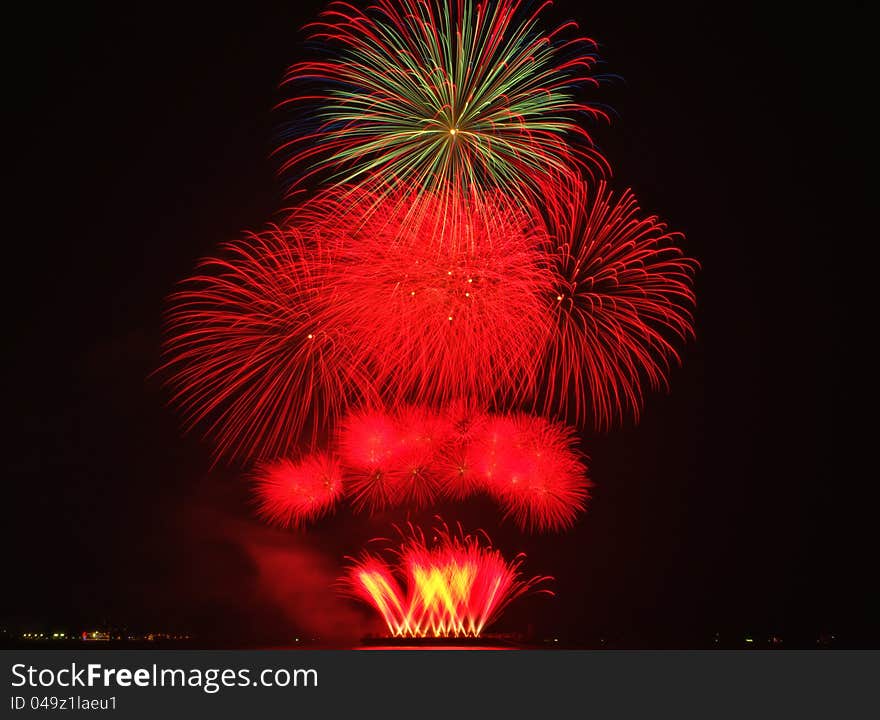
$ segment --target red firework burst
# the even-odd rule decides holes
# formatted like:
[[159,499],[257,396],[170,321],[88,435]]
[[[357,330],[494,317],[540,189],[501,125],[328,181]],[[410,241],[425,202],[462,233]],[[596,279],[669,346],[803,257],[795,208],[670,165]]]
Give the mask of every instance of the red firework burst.
[[341,457],[346,469],[346,493],[350,495],[356,508],[376,511],[397,503],[399,495],[397,470],[401,448],[401,439],[398,424],[382,410],[359,410],[344,418],[340,426],[338,446]]
[[347,466],[356,468],[379,467],[387,467],[400,452],[401,438],[398,425],[390,415],[381,410],[360,410],[347,415],[340,425],[339,448],[342,457]]
[[217,457],[270,458],[290,454],[302,441],[304,427],[311,426],[312,440],[353,401],[374,401],[372,378],[366,374],[347,327],[319,325],[316,320],[332,292],[327,286],[327,253],[316,245],[306,246],[300,234],[289,228],[277,228],[225,246],[227,258],[208,258],[200,264],[200,273],[184,283],[182,289],[171,295],[165,363],[160,370],[168,373],[168,381],[175,389],[172,400],[182,407],[187,428],[203,422],[214,439]]
[[548,333],[548,315],[544,298],[553,279],[541,249],[546,240],[540,226],[527,213],[491,196],[446,206],[435,197],[396,197],[377,200],[368,194],[362,197],[361,207],[378,207],[378,211],[351,217],[349,204],[325,195],[320,204],[322,216],[332,218],[330,227],[315,224],[316,231],[337,237],[333,249],[335,273],[333,301],[324,304],[318,327],[349,328],[362,352],[371,357],[370,366],[385,402],[393,407],[405,401],[435,407],[462,396],[484,401],[504,396],[518,396],[529,391],[534,385],[534,361]]
[[451,402],[442,409],[443,416],[450,429],[451,441],[458,445],[466,444],[474,439],[482,430],[488,420],[486,407],[467,398],[459,398]]
[[341,423],[337,441],[330,454],[323,452],[262,465],[257,475],[261,514],[272,522],[287,526],[299,526],[318,518],[334,504],[343,488],[356,509],[373,513],[397,506],[422,507],[431,505],[440,495],[460,501],[477,492],[489,492],[522,529],[539,532],[567,528],[584,507],[589,485],[582,455],[576,450],[573,430],[557,423],[524,414],[504,415],[482,415],[479,427],[467,441],[457,436],[449,418],[455,414],[448,409],[438,412],[409,406],[392,413],[375,409],[363,409],[350,413]]
[[437,455],[426,448],[410,448],[403,450],[391,474],[393,484],[395,491],[395,503],[417,508],[428,506],[435,500],[441,488],[441,481],[437,465]]
[[490,415],[481,430],[473,439],[469,445],[466,459],[472,472],[476,473],[484,487],[490,487],[495,480],[504,459],[512,450],[518,428],[517,424],[512,417],[504,415]]
[[528,580],[521,579],[519,571],[524,556],[509,562],[480,535],[451,534],[445,526],[438,530],[430,547],[421,531],[411,527],[394,553],[391,562],[383,557],[365,553],[350,566],[342,582],[345,591],[374,608],[384,620],[392,637],[442,637],[457,636],[478,637],[510,602],[552,578],[534,577]]
[[422,408],[406,406],[392,414],[379,410],[363,410],[352,413],[342,421],[339,437],[339,450],[348,471],[346,475],[346,487],[356,507],[373,511],[405,503],[423,507],[434,500],[440,488],[441,475],[438,471],[438,456],[450,437],[450,429],[442,416]]
[[399,429],[401,445],[395,471],[399,493],[399,501],[419,507],[430,504],[436,497],[441,487],[441,476],[438,466],[438,461],[442,449],[449,443],[452,429],[443,415],[426,409],[414,406],[407,406],[395,413],[395,420]]
[[570,428],[543,418],[522,414],[499,419],[494,429],[477,447],[485,455],[483,466],[491,469],[486,476],[487,487],[499,501],[507,517],[511,517],[521,529],[538,532],[562,530],[572,525],[578,513],[584,510],[590,484],[583,458],[576,446],[576,437]]
[[452,439],[454,430],[445,413],[433,411],[427,408],[407,404],[395,413],[395,420],[399,429],[401,443],[405,451],[434,455]]
[[630,190],[616,199],[603,181],[592,194],[585,182],[558,182],[548,186],[544,209],[551,241],[549,248],[556,278],[548,299],[554,321],[543,362],[541,386],[545,393],[544,411],[570,412],[578,423],[591,414],[597,427],[606,427],[616,419],[622,419],[629,409],[637,420],[643,401],[642,380],[646,379],[652,390],[666,385],[670,364],[681,361],[674,343],[693,336],[693,276],[698,264],[677,246],[680,234],[667,232],[666,226],[654,216],[644,217]]
[[255,475],[259,514],[269,523],[285,527],[300,527],[330,512],[342,495],[342,475],[339,463],[333,456],[326,453],[317,453],[296,461],[285,459],[261,465]]
[[441,488],[445,496],[456,501],[463,500],[480,491],[485,485],[483,478],[476,468],[472,450],[469,444],[451,444],[441,452],[437,458],[436,467],[440,482]]

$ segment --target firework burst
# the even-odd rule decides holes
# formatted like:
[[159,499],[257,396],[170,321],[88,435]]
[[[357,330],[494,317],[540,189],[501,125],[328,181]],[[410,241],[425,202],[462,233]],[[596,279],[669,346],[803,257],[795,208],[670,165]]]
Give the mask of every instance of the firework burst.
[[359,410],[345,417],[340,426],[338,446],[341,457],[346,469],[345,491],[351,498],[356,509],[366,509],[375,512],[397,503],[399,496],[399,458],[401,450],[401,437],[397,423],[386,412],[379,410]]
[[301,527],[330,512],[342,495],[342,475],[338,460],[327,453],[317,453],[296,461],[284,459],[259,465],[255,476],[258,512],[268,523],[286,527]]
[[550,185],[543,208],[551,241],[549,251],[556,279],[546,298],[554,321],[545,353],[540,387],[545,391],[544,410],[571,414],[578,423],[591,415],[597,427],[605,427],[632,411],[637,421],[643,400],[642,381],[646,380],[652,389],[666,386],[669,367],[680,360],[675,344],[693,335],[693,277],[698,263],[684,255],[677,243],[681,236],[671,232],[654,216],[643,216],[630,190],[615,198],[604,182],[592,193],[583,181]]
[[489,491],[500,501],[506,517],[511,517],[521,529],[535,532],[560,531],[572,525],[580,511],[584,510],[590,484],[583,459],[576,447],[576,438],[572,430],[564,425],[526,414],[517,414],[499,420],[478,448],[485,454],[482,465],[492,470],[485,477]]
[[552,592],[538,587],[551,578],[537,576],[524,581],[519,572],[523,555],[509,562],[492,546],[484,535],[452,534],[446,526],[436,531],[434,540],[430,545],[420,530],[411,527],[388,559],[382,556],[366,553],[353,562],[342,582],[345,591],[374,608],[384,621],[392,637],[479,637],[509,603],[530,591]]
[[316,480],[309,484],[303,477],[339,478],[331,484],[334,504],[342,488],[356,510],[374,514],[399,506],[411,508],[430,507],[440,496],[458,502],[480,492],[491,495],[522,530],[533,532],[562,531],[571,525],[585,506],[590,485],[583,456],[576,447],[574,429],[545,419],[520,413],[506,415],[480,414],[478,425],[465,441],[450,421],[466,407],[463,403],[436,412],[423,407],[408,406],[392,411],[372,408],[353,411],[344,417],[330,451],[301,456],[295,461],[281,461],[262,466],[258,475],[257,496],[263,516],[281,525],[300,526],[323,515],[319,501],[311,514],[312,502],[302,496],[321,484]]
[[[569,528],[588,501],[590,484],[573,428],[591,420],[600,429],[631,415],[638,421],[645,390],[664,387],[681,343],[693,334],[695,261],[683,255],[678,240],[655,216],[643,216],[631,191],[614,197],[603,180],[605,165],[583,125],[603,113],[578,99],[583,86],[596,85],[594,44],[568,24],[547,33],[541,27],[542,5],[532,12],[523,0],[376,0],[364,10],[334,2],[309,29],[328,56],[292,65],[283,82],[303,119],[278,148],[296,191],[317,188],[275,228],[227,245],[172,295],[163,369],[188,427],[201,425],[214,441],[216,457],[258,463],[254,483],[260,515],[272,524],[297,528],[323,517],[345,496],[357,510],[373,513],[401,506],[416,508],[485,492],[523,532],[559,531]],[[393,562],[366,554],[351,567],[346,587],[379,611],[393,635],[478,635],[504,605],[537,582],[519,580],[518,567],[476,538],[442,530],[430,546],[415,529],[403,541]]]
[[475,438],[482,430],[488,420],[486,407],[467,398],[458,398],[447,404],[443,409],[444,422],[448,425],[453,442],[459,445],[466,444]]
[[338,448],[346,468],[346,489],[356,508],[375,512],[391,506],[406,504],[418,507],[430,504],[438,494],[442,482],[437,459],[450,438],[450,427],[442,415],[415,406],[406,406],[393,413],[374,409],[355,411],[342,420],[339,435]]
[[[325,198],[322,215],[333,218],[335,276],[333,301],[324,304],[318,323],[325,328],[346,327],[357,339],[357,347],[371,358],[370,367],[380,393],[389,406],[407,402],[439,406],[462,396],[481,401],[521,395],[534,385],[534,363],[550,327],[543,297],[553,279],[540,248],[547,240],[541,226],[522,210],[516,211],[495,200],[495,195],[479,199],[481,211],[469,216],[460,205],[452,216],[438,198],[422,197],[422,214],[415,220],[408,216],[408,204],[392,197],[380,202],[379,210],[348,226],[347,204],[340,196],[338,213]],[[442,224],[445,232],[438,235],[434,230]]]
[[440,479],[441,489],[446,497],[454,501],[462,501],[484,489],[485,485],[482,475],[477,471],[472,446],[468,443],[463,445],[452,445],[443,450],[437,459],[436,466]]
[[273,458],[290,454],[302,441],[304,428],[309,427],[313,439],[353,401],[373,401],[373,382],[364,370],[350,332],[343,326],[318,326],[316,318],[332,293],[326,286],[327,254],[319,247],[305,244],[300,234],[289,228],[277,228],[225,246],[226,257],[202,260],[199,274],[184,282],[181,289],[171,296],[163,370],[175,391],[171,399],[182,408],[187,428],[203,422],[215,442],[216,456],[246,459]]
[[527,13],[519,0],[476,3],[471,0],[379,0],[363,11],[343,2],[333,3],[310,28],[312,39],[330,51],[325,59],[298,63],[290,68],[282,84],[291,88],[292,98],[281,104],[303,104],[312,121],[294,131],[278,150],[289,157],[282,168],[307,177],[319,171],[334,185],[361,184],[383,191],[403,185],[439,193],[443,197],[474,188],[499,188],[516,199],[529,197],[547,172],[571,172],[574,167],[604,168],[604,164],[582,126],[584,116],[603,116],[601,111],[576,99],[580,87],[594,84],[595,43],[584,37],[567,37],[576,27],[571,23],[544,33],[537,12]]

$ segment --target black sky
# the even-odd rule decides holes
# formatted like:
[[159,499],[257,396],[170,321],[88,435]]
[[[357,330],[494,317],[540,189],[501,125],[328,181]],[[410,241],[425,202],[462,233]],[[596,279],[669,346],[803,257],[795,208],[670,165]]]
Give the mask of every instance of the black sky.
[[[445,517],[485,527],[504,550],[529,552],[528,569],[557,577],[555,600],[530,600],[508,620],[583,643],[600,636],[643,647],[699,644],[715,633],[774,632],[805,639],[829,630],[858,645],[874,633],[867,591],[876,551],[853,513],[867,501],[868,476],[856,471],[843,434],[842,287],[855,243],[871,236],[860,214],[868,173],[852,117],[860,115],[858,72],[866,52],[854,38],[867,19],[842,8],[814,15],[744,6],[557,2],[550,17],[576,19],[602,46],[603,70],[623,78],[592,96],[614,108],[615,121],[593,133],[615,170],[616,187],[632,186],[644,206],[687,234],[686,248],[700,260],[698,340],[685,348],[683,367],[672,374],[672,393],[649,395],[643,422],[601,435],[585,433],[596,490],[591,510],[568,535],[524,539],[487,507],[442,508]],[[3,515],[5,588],[0,617],[11,623],[113,622],[186,628],[238,642],[271,636],[282,625],[277,604],[260,592],[245,538],[269,538],[254,519],[237,473],[210,470],[208,447],[195,436],[182,438],[165,392],[148,374],[158,366],[164,296],[218,243],[264,225],[281,205],[281,189],[269,156],[280,117],[271,111],[284,67],[303,55],[300,27],[320,5],[298,1],[237,7],[85,4],[28,15],[12,33],[5,92],[13,125],[6,171],[14,186],[7,211],[4,406],[8,422]],[[313,534],[332,565],[370,536],[387,532],[384,519],[352,521],[346,510]]]

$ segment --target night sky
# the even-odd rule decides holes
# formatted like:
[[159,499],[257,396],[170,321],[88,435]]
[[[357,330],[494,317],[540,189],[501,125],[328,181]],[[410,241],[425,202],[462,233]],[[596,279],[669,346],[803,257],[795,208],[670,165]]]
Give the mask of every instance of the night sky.
[[[615,172],[614,187],[632,186],[644,207],[687,234],[686,249],[699,259],[697,334],[671,378],[671,393],[649,393],[642,422],[601,434],[583,433],[596,488],[590,510],[567,535],[521,536],[488,502],[438,508],[445,518],[485,528],[505,553],[528,552],[527,571],[555,576],[556,598],[528,598],[510,609],[499,629],[524,629],[575,644],[638,647],[705,646],[717,631],[727,638],[774,633],[806,646],[820,633],[836,633],[847,646],[865,644],[873,632],[866,585],[877,564],[867,527],[852,518],[866,500],[869,481],[840,439],[853,417],[843,408],[842,278],[860,258],[852,249],[876,236],[859,217],[868,173],[853,121],[861,105],[850,96],[864,49],[851,36],[867,19],[840,9],[836,17],[774,14],[737,3],[727,8],[568,2],[555,4],[550,19],[575,18],[602,45],[603,69],[621,77],[588,97],[614,109],[614,123],[592,128]],[[5,165],[13,186],[6,212],[4,408],[7,419],[3,506],[4,578],[0,617],[6,625],[39,629],[101,623],[188,631],[221,644],[282,643],[300,631],[325,637],[362,633],[362,617],[329,587],[344,558],[406,516],[352,517],[347,506],[305,536],[269,530],[256,521],[240,468],[212,468],[208,445],[196,435],[181,436],[178,416],[153,371],[159,366],[164,296],[219,244],[277,218],[283,192],[270,154],[283,115],[271,111],[284,68],[303,56],[301,27],[321,5],[297,1],[244,8],[81,4],[30,15],[11,28],[5,92],[14,126]],[[431,512],[412,517],[430,525]]]

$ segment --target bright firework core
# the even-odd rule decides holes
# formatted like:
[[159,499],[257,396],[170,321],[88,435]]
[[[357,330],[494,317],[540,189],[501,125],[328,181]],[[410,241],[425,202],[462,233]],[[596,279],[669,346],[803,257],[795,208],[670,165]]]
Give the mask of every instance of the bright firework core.
[[365,553],[350,566],[342,582],[345,590],[374,608],[384,620],[391,637],[479,637],[511,601],[530,591],[552,594],[548,589],[538,587],[551,579],[545,576],[523,580],[519,571],[523,555],[508,563],[483,535],[452,534],[444,525],[429,544],[420,530],[411,527],[403,536],[400,546],[391,552],[391,562],[382,556]]

